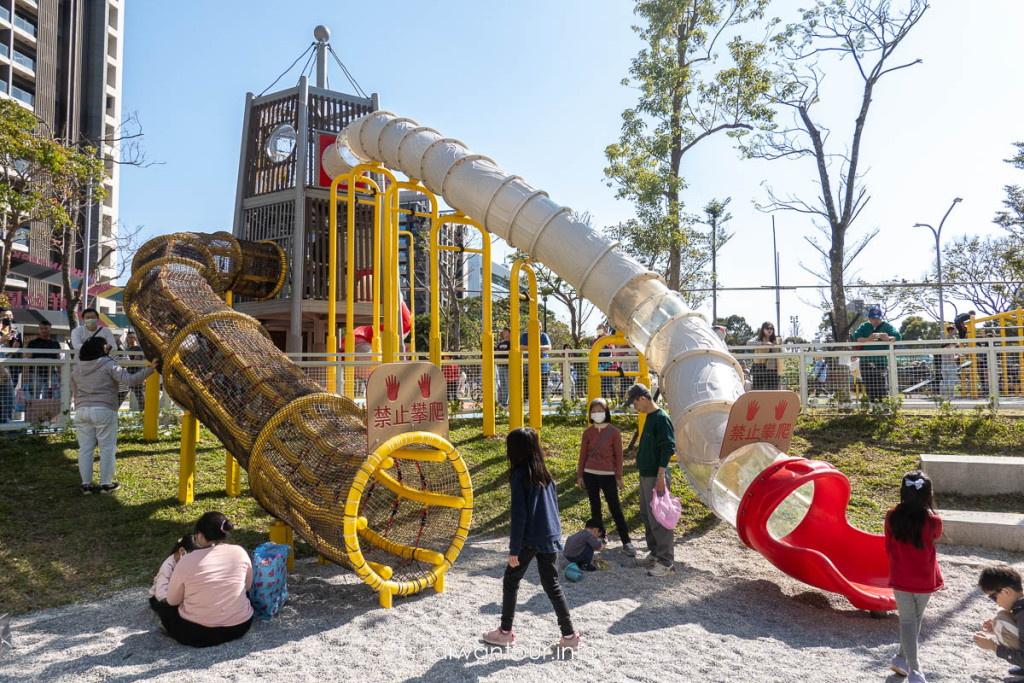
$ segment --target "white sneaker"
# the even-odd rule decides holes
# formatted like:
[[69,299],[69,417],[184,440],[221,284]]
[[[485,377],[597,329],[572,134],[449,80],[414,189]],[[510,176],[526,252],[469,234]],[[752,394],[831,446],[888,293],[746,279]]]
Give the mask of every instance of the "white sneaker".
[[654,577],[662,577],[674,572],[674,565],[667,566],[659,563],[656,563],[652,569],[647,572],[648,575]]
[[636,557],[637,553],[632,543],[625,543],[622,547],[623,553],[631,557]]
[[925,676],[920,671],[914,670],[909,673],[908,683],[927,683]]

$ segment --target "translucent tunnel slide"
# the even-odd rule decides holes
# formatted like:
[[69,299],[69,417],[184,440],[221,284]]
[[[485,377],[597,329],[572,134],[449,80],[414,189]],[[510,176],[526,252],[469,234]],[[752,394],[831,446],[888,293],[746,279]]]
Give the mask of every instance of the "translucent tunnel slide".
[[391,439],[373,453],[368,453],[364,411],[349,399],[325,392],[274,346],[258,321],[225,305],[222,293],[256,299],[271,298],[285,282],[286,258],[274,242],[243,242],[224,232],[211,235],[179,233],[150,240],[137,252],[124,298],[127,313],[149,358],[161,358],[165,389],[221,440],[229,452],[247,470],[252,494],[265,509],[284,522],[325,557],[352,570],[381,594],[381,604],[390,605],[390,596],[414,593],[428,586],[442,590],[444,573],[457,558],[468,533],[472,511],[472,489],[467,468],[456,450],[441,436],[417,431]]
[[354,121],[324,155],[324,166],[344,170],[351,161],[376,162],[418,180],[456,209],[553,270],[602,310],[660,376],[676,434],[679,463],[690,484],[716,515],[737,526],[741,538],[785,572],[812,585],[845,595],[856,607],[873,610],[894,609],[894,599],[887,585],[888,571],[882,538],[853,528],[844,516],[850,488],[846,477],[824,463],[789,457],[766,443],[754,443],[735,451],[724,459],[719,457],[731,406],[743,392],[741,366],[701,316],[688,308],[678,293],[670,291],[657,274],[648,271],[601,234],[573,219],[571,210],[552,201],[546,193],[501,170],[489,157],[471,153],[463,143],[389,112],[379,111]]

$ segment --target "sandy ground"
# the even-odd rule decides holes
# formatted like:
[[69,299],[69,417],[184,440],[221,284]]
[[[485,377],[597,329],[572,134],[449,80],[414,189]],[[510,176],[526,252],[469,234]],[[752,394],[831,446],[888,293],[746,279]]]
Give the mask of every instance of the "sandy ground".
[[[664,579],[651,578],[613,547],[606,556],[613,566],[566,587],[573,617],[586,643],[574,661],[556,659],[548,649],[558,635],[553,613],[532,567],[522,587],[516,625],[518,645],[509,652],[487,651],[478,640],[481,633],[497,626],[506,540],[472,539],[449,574],[446,593],[429,592],[396,601],[391,611],[378,608],[376,595],[350,572],[304,560],[289,579],[290,601],[274,621],[256,622],[247,637],[224,646],[198,650],[180,646],[158,631],[143,588],[124,591],[107,600],[26,614],[13,620],[15,650],[0,661],[0,681],[228,681],[232,680],[461,681],[901,681],[887,669],[898,639],[896,617],[872,618],[838,596],[812,589],[781,574],[759,555],[741,545],[730,526],[721,525],[703,536],[676,540],[677,573]],[[947,586],[929,602],[921,638],[921,662],[929,681],[1011,681],[1006,663],[972,645],[971,635],[992,609],[975,586],[978,567],[993,562],[1010,562],[1024,569],[1023,556],[978,548],[942,547],[940,559]]]

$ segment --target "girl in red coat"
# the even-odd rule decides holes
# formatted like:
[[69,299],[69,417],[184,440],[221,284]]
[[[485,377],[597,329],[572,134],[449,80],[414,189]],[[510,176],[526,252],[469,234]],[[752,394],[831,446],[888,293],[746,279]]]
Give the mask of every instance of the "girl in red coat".
[[942,535],[942,521],[933,511],[932,482],[922,471],[912,471],[902,478],[900,493],[901,502],[887,513],[885,524],[885,542],[890,568],[890,585],[893,589],[897,605],[900,625],[900,645],[898,653],[892,658],[890,668],[899,675],[909,676],[909,683],[927,683],[920,669],[917,655],[918,639],[924,611],[931,594],[940,589],[944,583],[938,566],[934,542]]

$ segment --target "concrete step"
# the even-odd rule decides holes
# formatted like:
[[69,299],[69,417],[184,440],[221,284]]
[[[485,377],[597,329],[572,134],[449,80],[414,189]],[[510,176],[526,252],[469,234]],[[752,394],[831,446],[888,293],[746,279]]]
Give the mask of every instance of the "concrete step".
[[944,510],[937,511],[943,522],[943,534],[938,543],[954,545],[964,545],[1003,549],[1020,552],[1024,552],[1024,514]]
[[1024,502],[1024,457],[947,455],[941,454],[923,454],[920,456],[921,468],[931,478],[935,493],[957,493],[965,495],[983,495],[1020,494]]

